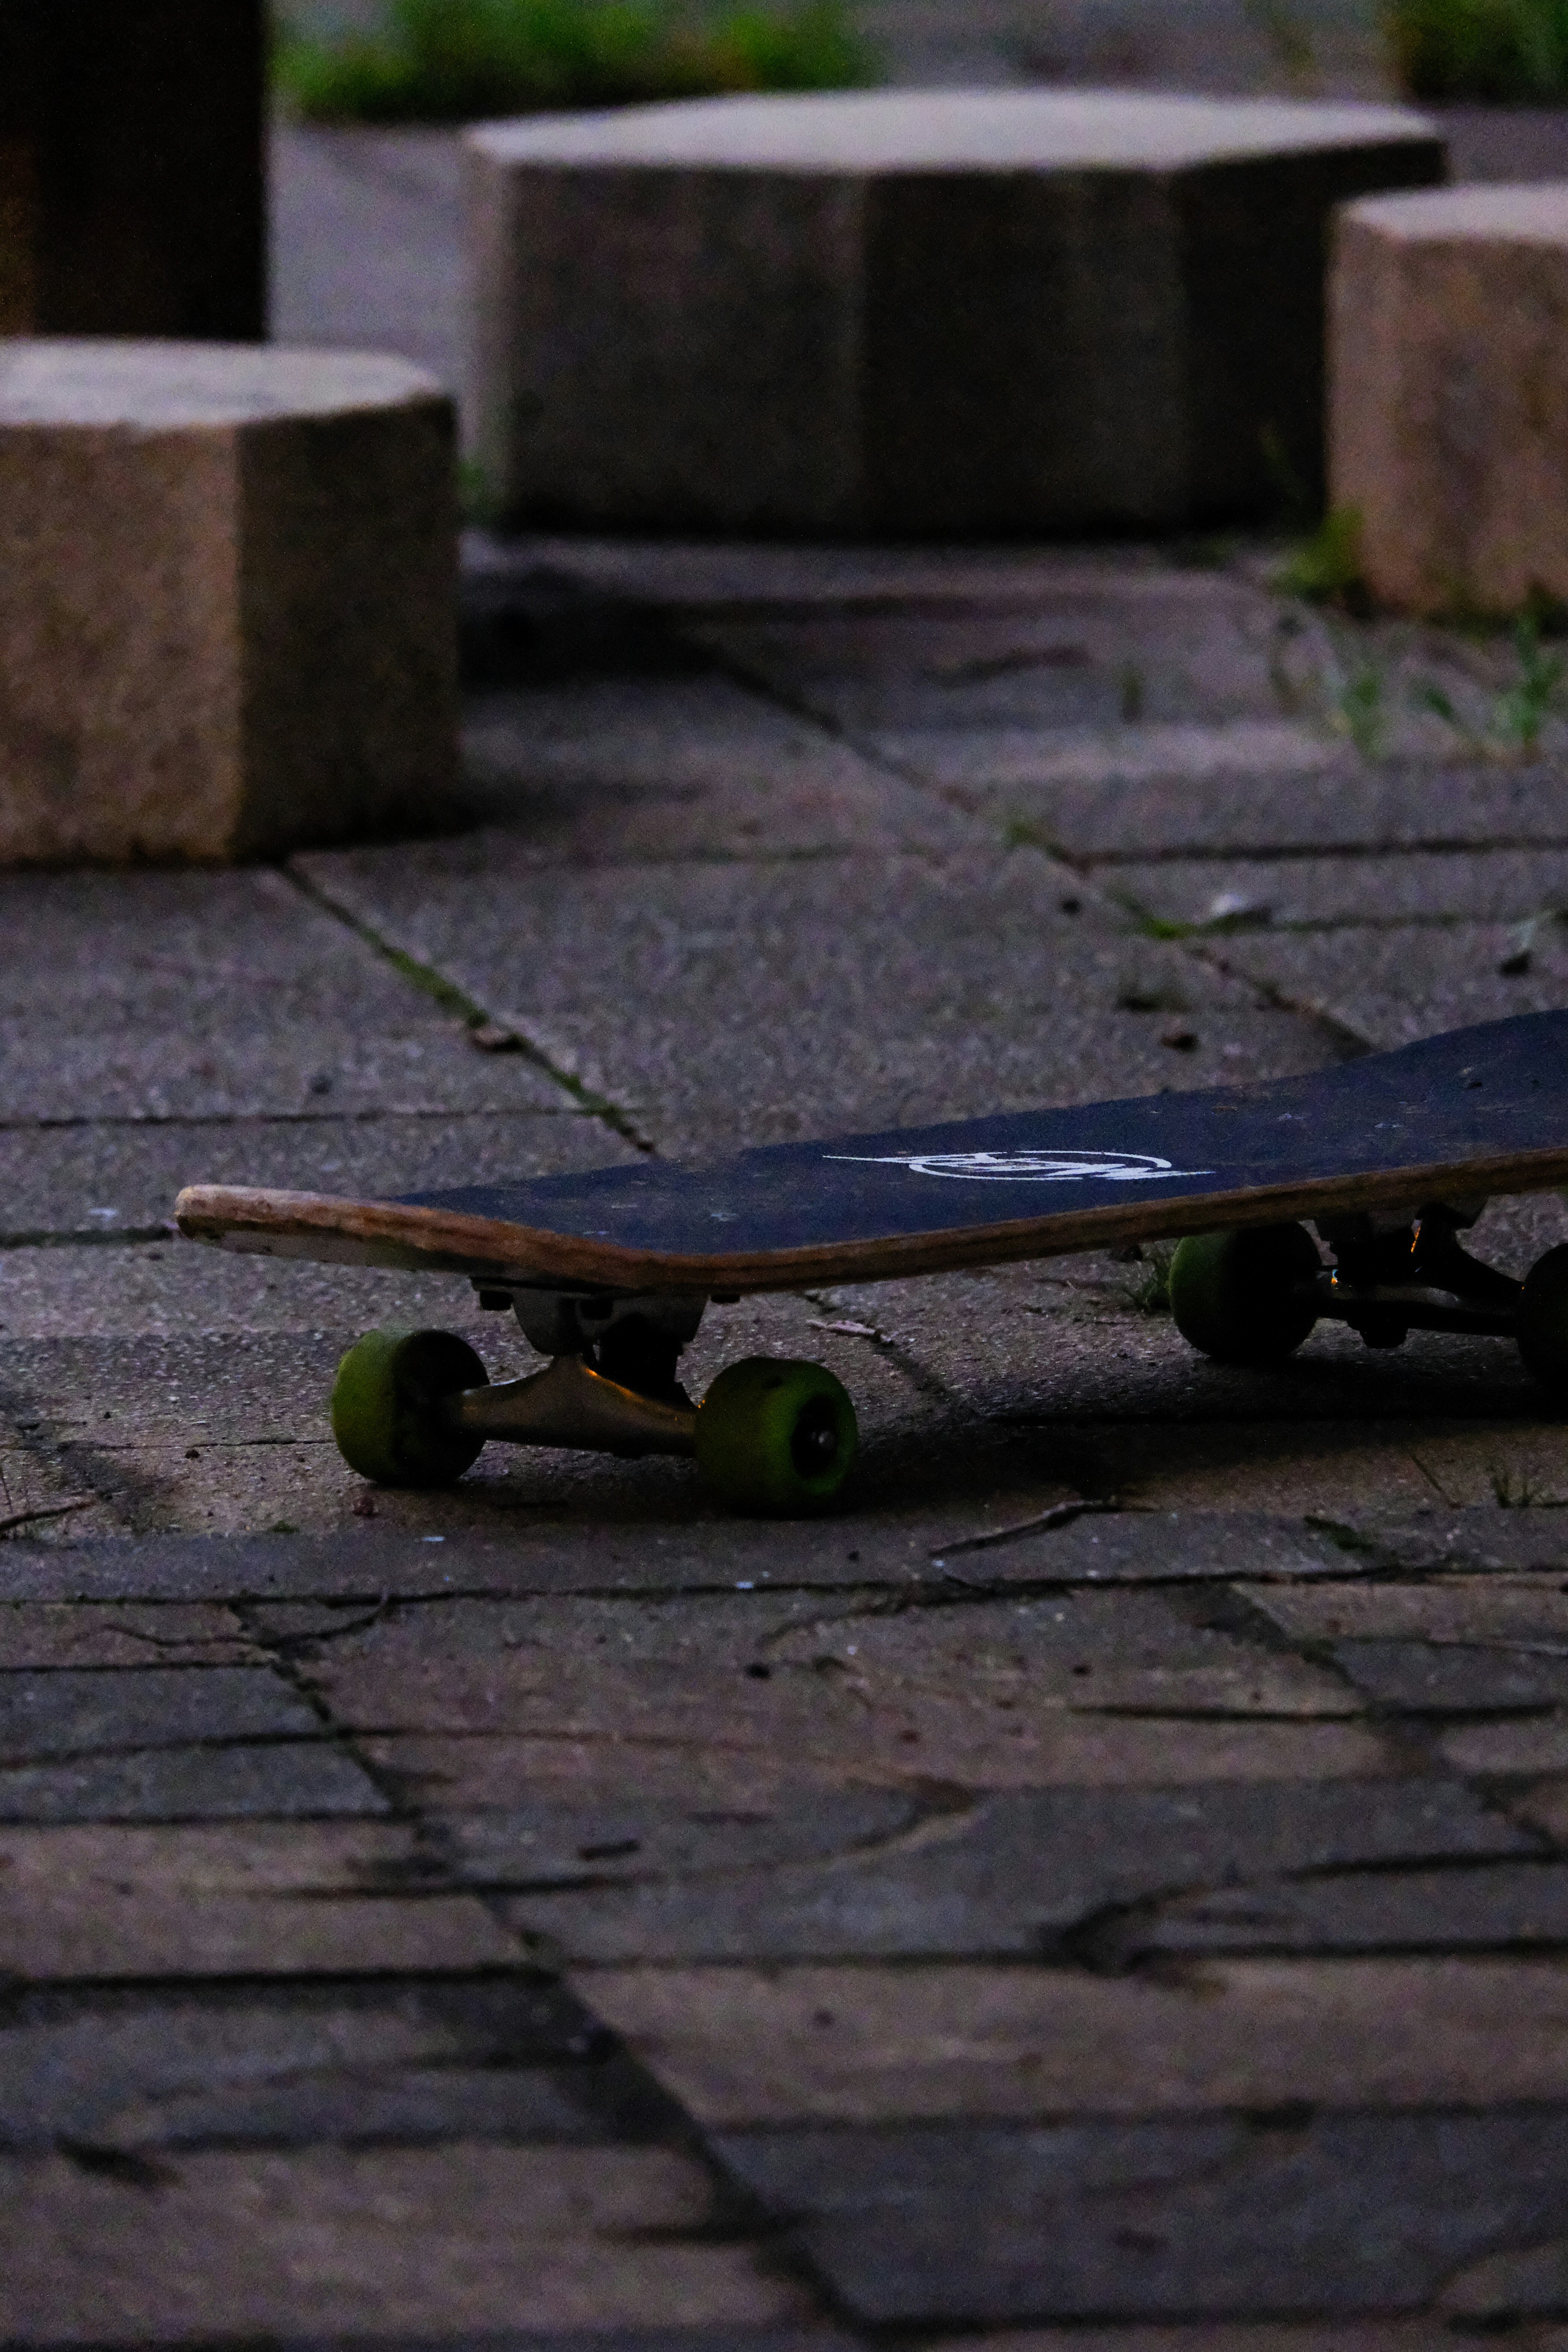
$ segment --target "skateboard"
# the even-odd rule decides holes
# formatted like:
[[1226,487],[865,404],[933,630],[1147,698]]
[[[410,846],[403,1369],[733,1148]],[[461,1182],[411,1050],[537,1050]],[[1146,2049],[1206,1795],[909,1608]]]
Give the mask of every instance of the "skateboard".
[[1468,1028],[1300,1077],[755,1149],[707,1168],[648,1161],[591,1172],[374,1200],[198,1184],[180,1193],[175,1216],[184,1234],[233,1251],[450,1274],[470,1281],[483,1307],[512,1312],[546,1369],[494,1385],[468,1341],[447,1332],[385,1329],[367,1334],[342,1360],[331,1402],[334,1435],[351,1466],[381,1484],[437,1487],[459,1478],[488,1440],[693,1456],[706,1486],[734,1508],[782,1516],[829,1508],[842,1496],[858,1444],[852,1402],[831,1371],[813,1364],[755,1357],[725,1368],[694,1406],[677,1372],[707,1305],[752,1294],[938,1273],[1161,1240],[1176,1243],[1168,1281],[1174,1323],[1195,1349],[1234,1365],[1278,1365],[1327,1317],[1350,1326],[1373,1348],[1396,1347],[1414,1328],[1513,1337],[1531,1372],[1556,1394],[1568,1394],[1568,1244],[1550,1250],[1521,1283],[1471,1256],[1459,1241],[1490,1196],[1568,1186],[1568,1013],[1542,1013]]

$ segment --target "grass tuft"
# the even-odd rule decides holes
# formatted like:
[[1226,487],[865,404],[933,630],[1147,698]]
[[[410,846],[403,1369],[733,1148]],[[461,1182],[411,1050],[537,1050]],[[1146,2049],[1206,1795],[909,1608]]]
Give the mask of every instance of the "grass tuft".
[[1169,1286],[1171,1269],[1175,1255],[1175,1244],[1156,1244],[1145,1246],[1142,1253],[1142,1272],[1125,1286],[1123,1293],[1127,1304],[1136,1311],[1147,1314],[1167,1314],[1171,1311]]
[[1292,550],[1272,583],[1281,593],[1361,614],[1367,608],[1363,556],[1363,519],[1359,507],[1344,506],[1332,509]]
[[869,53],[850,26],[842,0],[795,0],[789,6],[744,6],[715,18],[697,19],[675,0],[384,0],[377,28],[327,38],[289,30],[278,45],[276,73],[279,88],[300,117],[311,121],[443,122],[559,109],[579,109],[759,90],[801,90],[865,86],[875,79]]
[[1568,96],[1568,0],[1384,0],[1384,23],[1394,69],[1406,92],[1417,100],[1512,103],[1552,102]]

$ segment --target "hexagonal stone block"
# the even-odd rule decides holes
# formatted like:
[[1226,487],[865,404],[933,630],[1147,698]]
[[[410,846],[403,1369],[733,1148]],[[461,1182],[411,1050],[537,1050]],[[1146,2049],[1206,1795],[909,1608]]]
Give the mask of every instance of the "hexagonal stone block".
[[136,858],[219,859],[268,853],[423,816],[449,793],[456,775],[456,520],[451,405],[432,381],[396,359],[209,344],[0,341],[0,863]]
[[1568,600],[1568,184],[1479,185],[1364,201],[1349,208],[1338,226],[1331,283],[1331,495],[1337,504],[1360,509],[1364,574],[1378,598],[1411,611],[1517,612],[1534,590]]
[[1312,489],[1321,476],[1322,281],[1328,214],[1342,198],[1442,178],[1442,142],[1419,116],[1385,108],[1086,92],[904,91],[745,98],[479,127],[467,139],[470,245],[476,290],[475,454],[500,513],[556,523],[765,532],[990,534],[1167,525],[1257,513],[1277,501],[1281,474]]

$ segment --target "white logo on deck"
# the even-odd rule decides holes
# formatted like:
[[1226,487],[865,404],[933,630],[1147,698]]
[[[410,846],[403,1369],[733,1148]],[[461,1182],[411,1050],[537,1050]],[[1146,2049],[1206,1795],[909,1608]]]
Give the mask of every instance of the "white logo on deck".
[[969,1181],[1058,1182],[1093,1181],[1119,1182],[1152,1182],[1210,1175],[1215,1171],[1182,1170],[1157,1156],[1106,1152],[1025,1150],[1009,1153],[993,1152],[901,1155],[823,1155],[828,1160],[863,1164],[901,1166],[917,1174]]

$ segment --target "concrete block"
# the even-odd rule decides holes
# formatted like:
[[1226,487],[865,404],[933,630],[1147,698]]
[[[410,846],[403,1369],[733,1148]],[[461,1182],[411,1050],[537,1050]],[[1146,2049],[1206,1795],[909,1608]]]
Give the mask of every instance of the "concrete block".
[[170,336],[258,340],[266,332],[265,89],[267,12],[262,0],[15,0],[0,12],[0,333]]
[[1445,151],[1431,125],[1401,110],[1100,92],[905,90],[872,94],[746,98],[478,128],[467,140],[469,243],[479,299],[472,372],[478,455],[501,510],[563,523],[787,533],[1011,534],[1258,513],[1275,499],[1281,459],[1309,485],[1321,479],[1321,296],[1327,216],[1346,197],[1441,180]]
[[427,814],[452,790],[456,767],[455,509],[449,404],[426,377],[395,359],[198,344],[19,341],[0,347],[0,864],[137,857],[212,859],[262,854]]
[[1348,209],[1337,227],[1330,294],[1331,499],[1361,509],[1365,577],[1379,599],[1407,610],[1516,612],[1534,590],[1568,597],[1568,395],[1562,380],[1561,353],[1568,322],[1568,184],[1478,186],[1362,202]]

